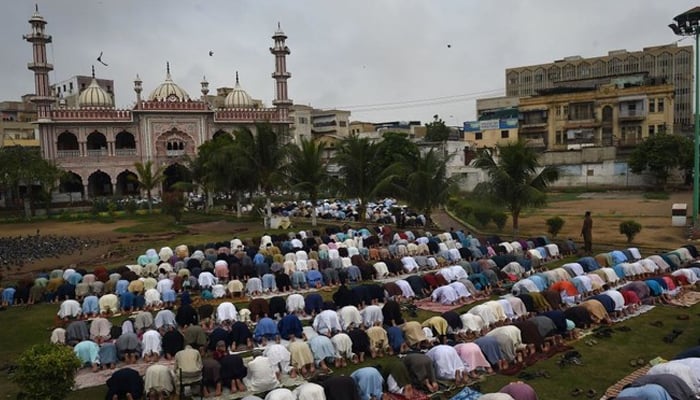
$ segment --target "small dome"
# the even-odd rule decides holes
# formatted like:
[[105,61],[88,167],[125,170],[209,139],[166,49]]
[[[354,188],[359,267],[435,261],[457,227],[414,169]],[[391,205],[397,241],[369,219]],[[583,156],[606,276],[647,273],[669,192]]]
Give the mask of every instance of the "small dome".
[[78,100],[79,107],[97,107],[110,108],[114,106],[112,96],[99,86],[94,75],[94,67],[93,70],[93,78],[89,86],[80,93]]
[[167,68],[166,80],[155,89],[149,96],[149,100],[179,102],[191,100],[189,96],[180,86],[173,82],[170,73],[169,62]]
[[241,88],[238,76],[238,72],[236,72],[236,81],[234,89],[226,96],[224,103],[225,108],[250,108],[254,106],[253,101],[249,94],[245,90]]

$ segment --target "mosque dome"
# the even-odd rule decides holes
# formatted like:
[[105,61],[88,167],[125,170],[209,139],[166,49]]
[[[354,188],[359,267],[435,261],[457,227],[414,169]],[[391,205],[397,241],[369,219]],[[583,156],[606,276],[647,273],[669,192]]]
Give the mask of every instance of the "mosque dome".
[[160,101],[181,102],[190,100],[189,95],[178,85],[172,80],[170,72],[169,64],[168,62],[167,69],[166,80],[162,83],[150,94],[149,99],[151,101]]
[[224,103],[224,108],[250,108],[254,106],[253,101],[251,97],[245,90],[241,88],[238,76],[238,72],[236,72],[236,81],[234,89],[226,96]]
[[114,106],[112,96],[101,87],[98,84],[94,74],[94,67],[93,69],[92,80],[88,87],[81,92],[78,98],[78,103],[79,107],[97,107],[110,108]]

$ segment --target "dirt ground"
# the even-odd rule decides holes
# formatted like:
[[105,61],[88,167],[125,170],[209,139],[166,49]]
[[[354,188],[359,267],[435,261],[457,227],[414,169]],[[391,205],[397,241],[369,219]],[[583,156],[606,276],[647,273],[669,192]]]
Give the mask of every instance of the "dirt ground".
[[[687,203],[689,215],[692,208],[691,192],[673,193],[668,200],[646,200],[642,193],[632,192],[582,193],[574,200],[551,202],[547,208],[528,212],[521,216],[520,230],[521,236],[533,236],[547,233],[545,219],[558,215],[566,221],[558,237],[571,237],[580,244],[580,230],[585,210],[591,211],[594,222],[593,229],[593,239],[594,251],[606,251],[614,247],[619,248],[628,247],[625,236],[619,233],[619,223],[624,220],[632,219],[643,225],[642,230],[631,244],[648,252],[674,249],[687,242],[688,229],[671,226],[671,206],[675,203]],[[174,246],[175,233],[168,233],[143,235],[119,233],[116,229],[131,226],[137,222],[126,220],[119,220],[113,223],[44,221],[31,223],[0,224],[0,236],[33,235],[39,229],[41,234],[59,234],[93,238],[101,240],[103,245],[71,254],[48,258],[26,265],[20,270],[1,271],[7,279],[18,279],[28,276],[34,271],[66,267],[74,263],[79,267],[91,268],[100,265],[113,265],[132,263],[145,249],[145,242]],[[246,237],[246,233],[261,229],[258,223],[239,224],[220,221],[189,225],[185,235],[189,236],[221,234],[221,238]],[[501,236],[507,238],[510,232],[510,221]]]

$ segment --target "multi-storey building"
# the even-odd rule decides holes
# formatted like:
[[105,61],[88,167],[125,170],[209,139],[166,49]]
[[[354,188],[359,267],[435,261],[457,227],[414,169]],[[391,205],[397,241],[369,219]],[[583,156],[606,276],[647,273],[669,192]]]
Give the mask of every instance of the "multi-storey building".
[[607,56],[584,58],[580,56],[569,57],[550,63],[505,69],[506,95],[521,97],[536,94],[538,90],[554,88],[559,84],[571,87],[569,81],[614,76],[633,73],[646,72],[651,78],[660,78],[674,87],[674,127],[680,131],[692,131],[693,123],[692,93],[693,73],[693,46],[679,46],[675,43],[668,45],[647,47],[640,51],[630,51],[622,50],[610,51]]
[[[195,155],[200,144],[218,135],[230,134],[239,129],[248,128],[255,132],[256,123],[269,123],[277,130],[286,133],[290,124],[289,112],[292,102],[288,97],[287,80],[292,76],[286,69],[286,56],[291,53],[285,42],[287,37],[279,26],[272,36],[274,43],[270,50],[275,60],[275,69],[272,76],[275,82],[275,96],[272,107],[266,108],[241,88],[237,74],[234,88],[220,88],[215,96],[209,96],[209,83],[202,79],[200,99],[191,98],[187,91],[175,83],[168,63],[164,81],[154,88],[148,97],[142,98],[143,83],[137,74],[134,82],[135,106],[125,109],[115,109],[113,94],[106,86],[109,80],[98,80],[93,73],[86,87],[80,77],[72,78],[55,86],[53,92],[48,78],[53,66],[47,62],[46,45],[53,40],[45,31],[46,21],[37,10],[30,19],[31,32],[23,37],[33,46],[33,60],[27,67],[34,72],[35,94],[30,98],[36,110],[38,130],[43,157],[56,163],[69,172],[71,177],[62,183],[60,190],[64,192],[80,192],[86,197],[109,195],[138,194],[134,164],[150,160],[165,167],[165,187],[183,178],[184,160]],[[68,104],[67,97],[77,97],[75,107]]]
[[674,86],[641,75],[632,75],[613,79],[608,83],[589,87],[557,88],[540,90],[539,95],[519,98],[519,119],[518,136],[525,139],[533,146],[548,150],[569,150],[592,146],[614,146],[619,148],[635,146],[650,135],[673,132],[674,116]]

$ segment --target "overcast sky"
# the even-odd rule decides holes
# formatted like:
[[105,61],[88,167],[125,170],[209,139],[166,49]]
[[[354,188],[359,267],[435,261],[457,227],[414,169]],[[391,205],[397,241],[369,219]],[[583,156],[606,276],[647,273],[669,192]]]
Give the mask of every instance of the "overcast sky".
[[[475,98],[505,94],[505,68],[549,62],[571,55],[598,56],[615,49],[639,50],[646,46],[672,43],[678,39],[667,26],[675,16],[698,4],[689,0],[598,0],[576,1],[548,0],[349,0],[250,1],[216,0],[187,1],[163,0],[40,0],[38,4],[54,42],[48,48],[48,57],[56,69],[50,74],[51,83],[77,75],[89,75],[91,65],[96,64],[98,78],[114,79],[117,107],[129,107],[134,103],[133,79],[139,73],[146,96],[165,79],[165,63],[170,60],[173,79],[194,98],[199,98],[201,76],[206,75],[213,93],[219,86],[233,86],[235,70],[239,70],[241,85],[253,97],[269,105],[274,96],[272,41],[278,20],[288,37],[287,44],[291,50],[287,65],[290,72],[289,95],[295,103],[322,108],[342,107],[352,111],[351,119],[368,121],[413,120],[428,121],[437,113],[451,126],[475,118]],[[31,47],[21,36],[31,30],[27,21],[35,9],[32,1],[3,0],[0,22],[1,47],[0,66],[0,100],[18,99],[21,95],[34,92],[32,72],[25,67],[31,60]],[[106,68],[95,60],[102,50]],[[692,44],[690,38],[680,44]]]

